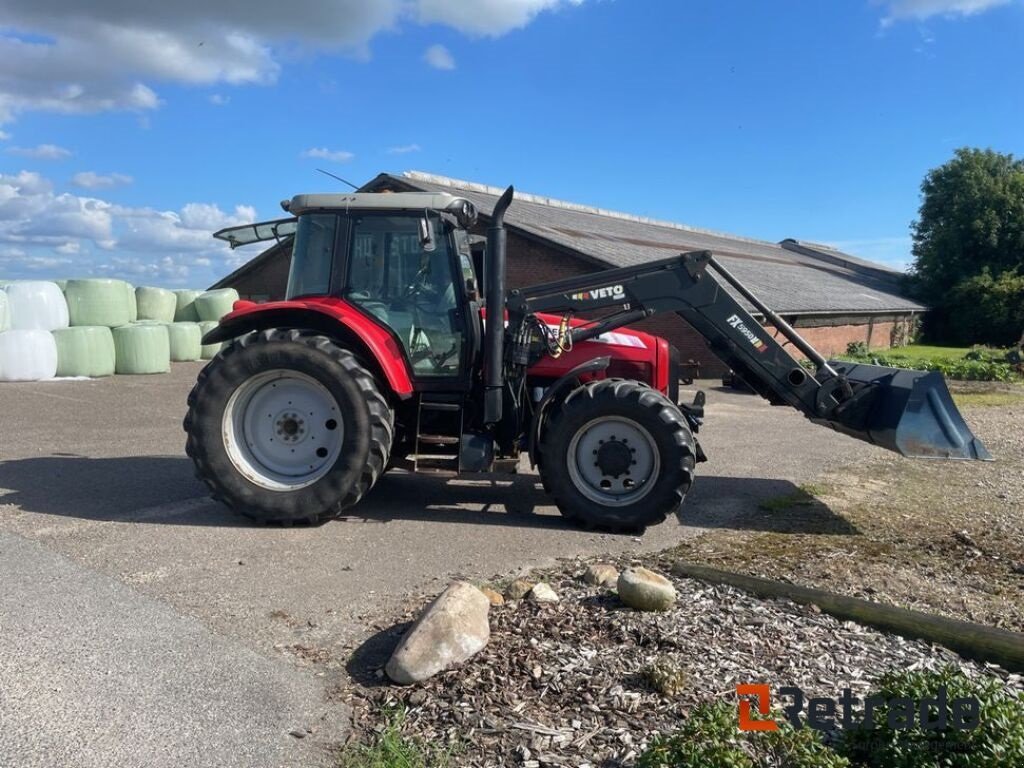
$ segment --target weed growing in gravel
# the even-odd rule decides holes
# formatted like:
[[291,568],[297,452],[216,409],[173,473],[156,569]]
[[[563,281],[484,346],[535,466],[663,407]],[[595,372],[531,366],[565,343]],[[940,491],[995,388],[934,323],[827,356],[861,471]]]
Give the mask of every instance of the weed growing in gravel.
[[695,708],[681,729],[670,735],[656,738],[636,763],[637,768],[772,768],[776,766],[787,768],[847,768],[850,764],[848,760],[824,744],[818,732],[808,728],[797,730],[785,723],[775,732],[740,733],[737,729],[737,711],[734,705],[724,702],[699,706]]
[[373,738],[370,744],[359,744],[346,748],[339,758],[339,768],[448,768],[453,765],[452,760],[455,750],[424,743],[421,739],[410,738],[403,733],[405,710],[395,710],[385,715],[383,727]]
[[[941,715],[949,724],[944,728],[900,730],[892,728],[880,710],[876,717],[877,726],[870,730],[851,730],[845,733],[841,748],[855,765],[876,765],[888,768],[930,768],[935,765],[976,768],[1000,768],[1024,765],[1024,694],[1011,695],[996,678],[976,680],[968,677],[953,666],[937,671],[893,671],[881,677],[871,694],[889,701],[907,699],[916,702],[934,698],[940,687],[946,687],[949,700],[960,698],[976,698],[980,704],[977,728],[959,731],[952,726],[952,714],[947,706]],[[930,723],[941,717],[937,706],[929,706],[928,713]]]

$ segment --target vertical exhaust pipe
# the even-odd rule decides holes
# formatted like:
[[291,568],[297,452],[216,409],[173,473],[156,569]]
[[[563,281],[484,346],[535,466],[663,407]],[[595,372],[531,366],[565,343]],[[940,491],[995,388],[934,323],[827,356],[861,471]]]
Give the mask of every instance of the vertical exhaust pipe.
[[506,260],[506,231],[504,227],[504,216],[513,199],[514,188],[509,186],[495,205],[487,233],[487,248],[484,273],[486,285],[486,297],[487,319],[484,346],[484,423],[493,424],[502,420],[504,377],[504,329]]

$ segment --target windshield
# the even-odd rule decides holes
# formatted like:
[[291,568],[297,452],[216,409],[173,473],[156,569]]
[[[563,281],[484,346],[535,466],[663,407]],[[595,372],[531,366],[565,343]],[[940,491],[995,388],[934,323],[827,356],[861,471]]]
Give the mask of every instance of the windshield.
[[304,296],[320,296],[329,294],[337,226],[337,216],[333,214],[306,214],[299,218],[294,241],[286,295],[288,299]]

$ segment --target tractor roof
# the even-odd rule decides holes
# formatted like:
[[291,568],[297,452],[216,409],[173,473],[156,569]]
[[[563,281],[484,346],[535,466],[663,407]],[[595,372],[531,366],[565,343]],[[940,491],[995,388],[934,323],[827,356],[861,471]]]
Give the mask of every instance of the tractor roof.
[[291,215],[298,216],[311,211],[322,210],[348,210],[352,209],[379,210],[432,210],[457,212],[462,209],[464,204],[470,204],[464,198],[445,193],[413,192],[387,193],[354,192],[345,194],[303,194],[293,197],[286,209]]

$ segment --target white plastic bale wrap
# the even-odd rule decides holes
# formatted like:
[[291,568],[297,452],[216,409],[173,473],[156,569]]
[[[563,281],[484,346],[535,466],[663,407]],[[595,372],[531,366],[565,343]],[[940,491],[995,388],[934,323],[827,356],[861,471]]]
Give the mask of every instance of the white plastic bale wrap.
[[157,323],[120,326],[112,331],[115,346],[116,374],[148,374],[165,373],[170,370],[170,355],[168,326]]
[[233,288],[210,290],[203,293],[195,299],[195,307],[200,321],[218,321],[232,311],[234,302],[239,300],[239,293]]
[[29,329],[27,330],[11,330],[0,332],[0,381],[34,381],[52,378],[56,375],[58,360],[56,343],[52,334],[48,330]]
[[199,318],[195,304],[195,299],[203,293],[197,290],[185,289],[181,289],[173,291],[176,298],[176,307],[173,320],[176,322],[199,322]]
[[170,358],[172,362],[187,362],[199,360],[201,356],[201,332],[199,324],[194,322],[176,322],[166,326],[169,336]]
[[129,285],[121,280],[101,278],[68,280],[64,293],[67,302],[70,322],[71,326],[100,326],[115,327],[127,324],[132,320],[128,298]]
[[63,293],[55,283],[43,281],[20,281],[8,284],[4,289],[7,295],[10,315],[10,327],[14,330],[41,330],[50,331],[68,326],[68,308]]
[[165,323],[173,322],[176,308],[176,297],[172,291],[160,288],[141,286],[136,288],[137,320],[150,320]]
[[129,283],[124,282],[125,289],[127,293],[129,313],[129,322],[135,322],[138,318],[138,313],[136,293],[136,288]]
[[57,376],[75,377],[82,376],[94,378],[113,375],[115,371],[115,348],[111,330],[106,326],[76,326],[64,329],[58,329],[52,332],[56,343],[58,360]]
[[9,302],[7,296],[6,291],[0,289],[0,332],[10,329],[10,317]]
[[[217,355],[223,347],[223,343],[216,343],[214,344],[203,344],[201,347],[201,359],[211,359]],[[219,323],[214,321],[201,321],[198,325],[203,336],[218,327]]]

